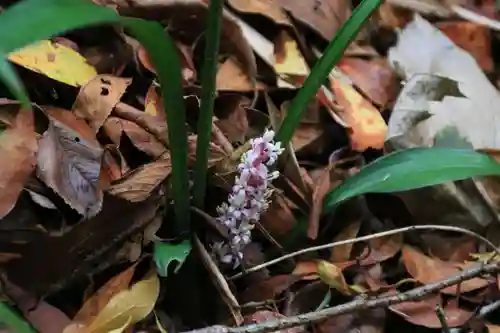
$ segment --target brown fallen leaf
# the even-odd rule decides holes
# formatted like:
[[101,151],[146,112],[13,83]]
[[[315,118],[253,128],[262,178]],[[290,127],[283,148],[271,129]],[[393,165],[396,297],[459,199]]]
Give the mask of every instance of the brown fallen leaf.
[[111,299],[120,292],[127,289],[133,277],[137,264],[137,262],[111,279],[98,290],[85,302],[73,319],[73,320],[85,325],[88,326],[92,323],[95,318]]
[[489,72],[493,71],[494,64],[492,58],[490,29],[487,27],[476,23],[465,21],[460,21],[458,22],[438,22],[435,26],[439,29],[459,47],[470,53],[474,57],[478,64],[484,71]]
[[276,0],[276,3],[281,6],[286,10],[297,20],[317,32],[322,37],[327,40],[331,40],[341,26],[351,14],[351,10],[347,1],[325,0],[294,1],[284,0]]
[[396,234],[391,236],[375,238],[369,241],[368,244],[370,248],[369,251],[368,257],[360,256],[364,258],[358,262],[363,266],[367,266],[382,262],[395,256],[401,249],[403,245],[403,234]]
[[[230,57],[219,66],[216,77],[216,89],[219,91],[238,91],[242,92],[247,91],[252,91],[254,90],[251,78],[244,71],[242,67],[239,62],[231,57]],[[260,84],[261,89],[264,87]]]
[[132,202],[139,202],[144,200],[149,197],[158,186],[170,175],[171,169],[171,163],[170,156],[166,154],[159,160],[142,166],[132,171],[116,182],[107,190],[109,193],[117,196]]
[[394,71],[384,62],[376,60],[368,61],[357,58],[348,58],[344,57],[339,63],[338,66],[371,101],[382,107],[386,106],[391,102],[396,100],[400,85],[399,80]]
[[[456,275],[460,273],[460,269],[451,263],[442,261],[436,258],[432,258],[425,255],[411,246],[405,245],[402,249],[402,256],[405,267],[410,275],[421,283],[425,284],[448,278]],[[474,278],[461,283],[459,289],[461,293],[469,292],[475,290],[485,287],[488,283],[487,280],[479,278]],[[451,286],[440,291],[447,294],[457,294],[457,286]]]
[[[436,307],[441,304],[440,295],[432,296],[420,301],[410,301],[390,306],[389,309],[394,313],[398,314],[405,320],[413,324],[435,329],[442,328],[442,325],[436,313]],[[466,323],[474,314],[464,309],[459,308],[455,301],[451,301],[442,308],[445,314],[446,321],[449,327],[459,327]]]
[[319,276],[317,272],[317,262],[315,261],[301,261],[296,264],[296,265],[294,269],[291,274],[293,275],[300,276],[302,280],[315,280],[319,278]]
[[309,239],[314,240],[317,238],[319,229],[320,221],[321,216],[323,207],[323,200],[326,194],[330,191],[331,187],[330,176],[331,166],[325,167],[321,176],[317,182],[313,191],[312,200],[312,205],[311,209],[309,213],[307,234]]
[[301,278],[297,276],[291,275],[277,275],[270,278],[259,283],[256,283],[249,287],[242,293],[241,297],[244,303],[249,302],[256,302],[263,301],[274,298],[282,293],[289,288],[294,284],[301,280]]
[[262,214],[261,219],[261,223],[268,232],[275,236],[284,235],[291,231],[296,222],[296,220],[290,207],[286,200],[280,195],[275,193],[270,200],[270,204],[268,210]]
[[292,26],[286,14],[283,9],[278,5],[276,1],[270,0],[255,0],[251,1],[243,0],[229,0],[229,4],[237,11],[251,14],[259,14],[264,16],[272,20],[276,23],[281,25]]
[[99,180],[103,151],[92,130],[86,122],[67,110],[52,107],[48,107],[43,110],[49,116],[49,127],[40,140],[39,151],[37,157],[37,176],[62,197],[65,202],[86,218],[94,216],[100,211],[102,202],[102,191],[99,186]]
[[[266,310],[260,310],[244,317],[244,324],[253,324],[262,322],[270,320],[278,320],[285,317],[278,312],[274,312]],[[276,333],[301,333],[305,331],[299,327],[292,327],[294,328],[285,329],[276,331]]]
[[122,138],[122,134],[126,135],[134,146],[150,156],[154,159],[158,158],[166,152],[166,148],[162,143],[157,140],[156,136],[146,131],[134,122],[116,117],[109,117],[104,124],[105,132],[116,145],[120,144]]
[[309,75],[310,71],[308,66],[298,47],[297,43],[286,31],[282,31],[274,43],[275,58],[274,68],[277,74],[284,75],[299,76],[304,77]]
[[0,163],[0,187],[4,189],[0,195],[0,218],[5,217],[14,207],[21,192],[30,176],[35,168],[38,145],[34,125],[34,118],[32,110],[19,108],[18,104],[2,103],[1,107],[2,111],[0,119],[7,127],[0,136],[0,152],[3,157]]
[[287,316],[291,316],[298,315],[309,312],[317,310],[318,306],[323,302],[325,298],[330,292],[330,287],[321,281],[314,281],[302,287],[296,292],[292,292],[283,310],[283,314]]
[[[330,259],[331,262],[336,263],[344,262],[350,260],[352,249],[354,244],[347,244],[333,247],[331,252]],[[352,222],[335,237],[334,242],[350,239],[356,238],[357,235],[361,226],[361,221],[357,220]]]
[[110,185],[113,182],[121,178],[123,175],[129,171],[129,168],[120,152],[115,145],[108,145],[104,148],[104,152],[102,160],[100,175],[100,186],[102,190],[106,190]]
[[387,130],[387,126],[379,111],[349,84],[345,83],[341,80],[332,80],[332,87],[338,102],[343,108],[342,118],[350,127],[348,130],[351,142],[352,149],[361,152],[369,148],[379,149],[383,148]]
[[373,310],[368,310],[332,317],[316,325],[316,332],[321,333],[339,332],[362,333],[384,333],[386,313],[383,309],[371,309]]
[[145,97],[145,113],[149,115],[157,117],[162,120],[166,122],[166,117],[163,102],[156,90],[156,87],[153,83],[149,88]]
[[120,100],[125,91],[131,82],[131,79],[120,78],[110,75],[98,75],[81,88],[74,104],[72,110],[76,115],[86,120],[94,131],[94,134],[98,132],[100,128],[111,113],[115,106]]
[[245,106],[249,106],[251,102],[249,99],[244,96],[235,94],[225,94],[218,97],[215,102],[215,113],[218,119],[215,123],[226,137],[232,142],[244,142],[248,133],[249,123]]
[[317,268],[318,274],[321,280],[332,288],[338,291],[342,294],[347,296],[352,295],[350,291],[349,286],[345,280],[343,273],[341,268],[333,264],[323,260],[319,260],[317,263]]

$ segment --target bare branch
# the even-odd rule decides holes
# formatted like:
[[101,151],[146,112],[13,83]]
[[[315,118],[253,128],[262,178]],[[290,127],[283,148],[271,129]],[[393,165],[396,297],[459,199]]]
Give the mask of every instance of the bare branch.
[[394,295],[376,298],[359,298],[344,304],[316,311],[289,317],[270,320],[263,322],[239,327],[213,326],[191,331],[184,333],[263,333],[276,331],[317,322],[324,320],[331,317],[359,311],[388,306],[409,301],[421,300],[429,295],[447,287],[458,284],[466,280],[486,274],[496,273],[500,271],[500,262],[490,264],[479,264],[475,267],[461,272],[461,273],[443,280],[425,285],[405,292]]
[[282,261],[290,259],[296,256],[311,252],[317,251],[343,245],[357,243],[401,233],[405,233],[420,230],[429,230],[450,231],[468,235],[486,244],[492,248],[496,254],[500,256],[500,249],[487,239],[484,237],[472,231],[458,227],[438,225],[419,225],[415,226],[412,226],[390,230],[369,235],[320,245],[303,249],[277,258],[253,267],[246,269],[246,271],[234,275],[227,280],[233,280],[241,277],[249,273],[251,273],[278,263]]

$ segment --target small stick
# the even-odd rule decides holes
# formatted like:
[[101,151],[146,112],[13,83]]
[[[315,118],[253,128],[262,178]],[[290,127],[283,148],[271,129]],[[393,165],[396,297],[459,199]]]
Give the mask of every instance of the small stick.
[[418,230],[430,230],[451,231],[469,235],[490,246],[496,254],[500,256],[500,249],[487,239],[484,237],[472,231],[458,227],[438,225],[419,225],[415,226],[412,226],[390,230],[356,238],[335,242],[307,248],[285,255],[256,266],[247,269],[246,273],[240,272],[227,279],[232,280],[242,277],[244,274],[254,272],[259,270],[300,255],[307,253],[335,247],[338,246],[371,240],[396,234],[410,232]]

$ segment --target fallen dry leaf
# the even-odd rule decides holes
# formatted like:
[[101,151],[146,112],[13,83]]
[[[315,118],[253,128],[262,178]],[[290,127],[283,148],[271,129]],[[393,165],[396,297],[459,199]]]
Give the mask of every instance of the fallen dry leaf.
[[320,220],[322,212],[323,206],[323,200],[325,196],[331,189],[332,184],[330,180],[330,175],[331,167],[327,165],[324,169],[322,174],[316,184],[313,191],[312,200],[312,205],[311,209],[309,213],[307,234],[309,239],[314,240],[317,238],[319,230]]
[[332,80],[332,87],[339,104],[343,107],[342,118],[350,127],[348,130],[353,150],[358,151],[363,151],[369,148],[381,149],[384,145],[384,141],[387,130],[387,126],[379,111],[350,85],[340,80]]
[[44,109],[49,118],[49,126],[39,142],[39,151],[37,157],[37,176],[57,193],[74,209],[85,217],[92,217],[100,211],[102,200],[102,192],[99,186],[99,180],[103,151],[92,130],[86,122],[67,110],[52,107]]
[[318,274],[321,280],[332,288],[336,289],[338,291],[342,294],[347,296],[352,294],[351,293],[343,275],[341,268],[333,264],[323,260],[319,260],[317,263],[317,268]]
[[274,46],[275,54],[275,61],[274,68],[276,72],[281,75],[301,76],[304,77],[308,75],[310,71],[308,66],[298,47],[296,42],[286,31],[282,31],[276,41]]
[[368,310],[332,317],[316,325],[316,332],[321,333],[345,332],[354,333],[383,333],[385,325],[386,313],[383,309],[371,309],[373,310]]
[[[436,307],[441,304],[440,295],[432,296],[424,300],[418,301],[410,301],[390,306],[389,309],[393,312],[399,315],[404,319],[409,322],[417,325],[435,329],[442,328],[442,325],[436,313]],[[466,323],[473,315],[471,312],[457,307],[456,302],[450,301],[443,309],[448,327],[459,327]]]
[[[350,244],[347,244],[334,247],[332,249],[330,257],[330,261],[335,263],[344,262],[350,260],[352,250],[354,243]],[[343,230],[335,237],[334,242],[346,240],[356,238],[357,235],[361,226],[361,221],[357,220],[352,222]]]
[[251,1],[243,0],[228,0],[229,4],[236,10],[240,12],[248,13],[253,14],[259,14],[267,17],[275,22],[275,23],[283,25],[292,26],[286,14],[282,8],[278,5],[276,1],[270,0],[255,0]]
[[291,231],[296,222],[296,220],[290,207],[286,200],[280,195],[275,193],[270,200],[271,201],[268,210],[263,213],[261,217],[261,223],[267,231],[274,235],[284,235]]
[[149,115],[157,117],[166,122],[166,117],[163,102],[156,90],[156,87],[153,83],[149,88],[145,97],[145,113],[149,114]]
[[249,122],[247,116],[247,112],[245,107],[250,105],[251,101],[247,98],[245,96],[233,94],[225,94],[218,97],[215,102],[215,113],[218,119],[215,123],[226,137],[232,142],[245,142],[249,127]]
[[115,106],[120,100],[125,91],[131,82],[131,79],[120,78],[110,75],[98,75],[81,88],[74,104],[72,110],[76,115],[86,120],[94,131],[96,133],[97,133],[111,113]]
[[19,65],[49,77],[53,79],[75,87],[83,85],[97,75],[96,70],[86,62],[87,60],[71,48],[61,44],[47,40],[42,40],[27,46],[19,50],[13,52],[9,54],[9,60]]
[[289,288],[294,284],[301,280],[301,278],[297,276],[291,275],[277,275],[270,278],[259,283],[254,284],[248,288],[242,293],[241,297],[244,303],[249,302],[256,302],[263,301],[274,298],[282,293]]
[[364,258],[358,262],[363,266],[367,266],[384,261],[393,257],[400,251],[403,245],[403,234],[396,234],[389,236],[376,238],[369,241],[368,244],[370,248],[370,252],[366,258],[362,255],[360,256]]
[[241,92],[254,90],[251,78],[245,73],[240,64],[236,59],[229,57],[218,69],[216,77],[216,89],[219,91],[241,91]]
[[2,110],[0,117],[0,121],[4,122],[7,127],[0,136],[0,152],[3,157],[0,164],[0,187],[4,189],[0,195],[0,218],[6,216],[14,207],[20,194],[24,187],[26,182],[35,168],[38,145],[35,131],[33,111],[29,109],[19,109],[17,104],[7,104],[0,106]]
[[371,101],[382,107],[386,106],[391,102],[395,101],[399,90],[399,80],[394,71],[388,66],[386,62],[378,61],[374,60],[370,61],[364,60],[357,58],[345,57],[339,62],[338,67],[352,80],[354,85],[358,87]]
[[154,159],[158,158],[166,152],[166,147],[160,142],[157,139],[153,134],[149,133],[143,128],[131,121],[115,117],[109,117],[106,121],[104,125],[105,132],[116,145],[120,145],[122,138],[122,134],[126,135],[130,140],[130,141],[136,148],[152,157]]
[[494,66],[491,51],[491,41],[490,30],[488,27],[471,22],[465,21],[461,21],[457,22],[438,22],[435,26],[439,29],[459,47],[471,54],[478,63],[478,64],[485,72],[491,72]]
[[[456,275],[460,273],[460,271],[456,266],[449,262],[445,262],[438,259],[429,257],[412,247],[405,245],[402,249],[402,256],[405,267],[410,275],[421,283],[425,284],[448,278]],[[469,292],[475,290],[485,287],[488,283],[486,280],[479,278],[474,278],[461,283],[459,288],[461,293]],[[447,294],[457,294],[457,286],[451,286],[440,291]]]
[[144,200],[149,197],[158,186],[170,175],[171,169],[171,161],[169,156],[165,155],[164,157],[154,162],[146,164],[132,171],[116,182],[108,189],[108,193],[115,195],[132,202],[139,202]]
[[301,261],[296,264],[296,265],[294,269],[291,274],[294,275],[300,276],[302,280],[315,280],[319,278],[319,276],[317,272],[317,262],[315,261]]
[[134,274],[137,263],[134,264],[111,279],[89,298],[75,316],[73,320],[85,325],[89,326],[101,311],[115,295],[127,289],[131,281]]
[[320,36],[329,41],[333,38],[339,28],[351,14],[351,10],[347,1],[325,0],[303,1],[276,0],[276,3],[280,5],[285,9],[289,11],[294,18],[320,34]]
[[149,277],[136,283],[128,290],[122,291],[114,296],[110,300],[97,316],[93,322],[88,327],[88,333],[107,333],[111,331],[114,333],[122,332],[130,325],[138,322],[146,317],[153,309],[159,295],[160,287],[160,283],[156,273],[150,273]]
[[[284,318],[284,316],[278,312],[274,312],[266,310],[259,310],[252,314],[248,315],[244,317],[244,324],[254,324],[270,320],[274,320]],[[285,329],[276,331],[276,333],[300,333],[304,330],[299,327],[295,327],[293,328]]]

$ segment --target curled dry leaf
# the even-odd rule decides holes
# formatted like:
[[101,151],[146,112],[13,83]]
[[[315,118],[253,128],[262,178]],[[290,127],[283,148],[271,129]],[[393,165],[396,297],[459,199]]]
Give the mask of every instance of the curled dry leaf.
[[317,262],[315,261],[301,261],[296,264],[296,265],[294,269],[291,274],[293,275],[300,276],[302,280],[315,280],[319,278],[319,276],[317,270]]
[[219,119],[215,123],[227,138],[232,142],[244,142],[246,138],[249,127],[249,123],[245,106],[250,105],[251,101],[243,95],[221,95],[215,102],[215,113]]
[[341,268],[333,264],[323,260],[319,260],[317,263],[317,268],[318,274],[321,280],[332,288],[336,289],[339,292],[344,295],[351,295],[348,285],[343,275]]
[[157,139],[153,134],[147,132],[146,130],[135,123],[127,120],[116,117],[109,117],[105,123],[105,129],[106,133],[115,144],[119,146],[123,134],[127,136],[135,147],[153,158],[158,158],[166,152],[166,147],[160,142]]
[[[229,57],[219,66],[216,77],[216,89],[219,91],[238,91],[242,92],[247,91],[253,91],[254,89],[251,77],[244,71],[241,64],[237,60],[232,57]],[[257,88],[261,89],[265,87],[261,83],[260,82]]]
[[342,116],[343,120],[347,123],[350,128],[348,129],[352,148],[356,151],[363,151],[369,148],[373,148],[378,149],[383,148],[385,136],[387,131],[387,126],[379,111],[358,92],[350,85],[340,80],[332,80],[332,87],[338,102],[343,108]]
[[105,147],[103,155],[100,176],[100,185],[102,190],[106,190],[111,184],[113,182],[121,178],[129,169],[121,153],[116,146],[109,145]]
[[46,40],[42,40],[27,46],[19,50],[13,52],[9,54],[9,60],[19,65],[58,81],[75,87],[83,85],[97,75],[96,70],[88,64],[86,59],[71,48],[56,42]]
[[346,20],[350,16],[351,12],[348,1],[325,0],[305,1],[276,0],[276,3],[281,6],[286,10],[290,12],[293,17],[318,33],[326,40],[331,40],[334,36],[339,28]]
[[316,183],[313,191],[312,200],[312,206],[309,214],[307,236],[308,234],[309,239],[315,240],[317,238],[318,234],[323,205],[323,200],[326,194],[331,190],[330,171],[330,165],[324,168],[322,175]]
[[396,234],[389,236],[376,238],[369,241],[368,246],[370,247],[368,256],[364,257],[362,254],[363,259],[358,263],[363,266],[367,266],[382,262],[395,256],[401,249],[403,245],[403,234]]
[[96,134],[121,98],[131,81],[131,79],[120,78],[109,75],[98,75],[81,88],[74,104],[72,110],[76,115],[84,119],[88,122]]
[[[440,296],[436,295],[420,301],[410,301],[390,306],[389,308],[392,312],[397,314],[410,323],[417,325],[435,329],[442,328],[442,325],[436,313],[436,307],[441,304]],[[456,302],[452,301],[442,308],[445,314],[446,321],[449,327],[459,327],[466,323],[473,315],[472,313],[457,306]]]
[[137,263],[134,264],[111,279],[89,298],[78,312],[73,319],[76,321],[88,326],[90,325],[101,311],[115,295],[127,289],[131,281],[134,274]]
[[159,295],[160,287],[160,283],[157,275],[151,272],[148,277],[136,283],[128,290],[122,291],[111,298],[110,300],[97,316],[93,322],[88,327],[88,333],[106,333],[110,332],[117,333],[123,332],[127,327],[145,318],[153,309]]
[[92,130],[86,122],[67,110],[55,108],[47,108],[43,111],[49,116],[49,127],[40,140],[39,151],[37,157],[37,176],[64,199],[66,203],[86,218],[94,216],[100,211],[102,202],[102,192],[99,181],[103,151]]
[[[350,260],[352,250],[354,243],[348,244],[333,247],[331,252],[330,261],[337,263],[344,262]],[[356,238],[357,235],[361,226],[361,220],[351,222],[344,230],[343,230],[335,237],[334,242],[346,240]]]
[[10,212],[15,205],[20,194],[30,176],[35,168],[38,145],[34,125],[34,118],[32,109],[19,109],[17,104],[0,106],[2,109],[0,119],[7,127],[0,136],[0,151],[2,158],[0,164],[0,186],[3,190],[0,195],[0,218],[2,218]]
[[395,73],[385,62],[377,61],[368,61],[357,58],[344,58],[339,62],[338,66],[371,101],[383,107],[396,99],[399,88],[399,81]]
[[[456,266],[449,262],[445,262],[438,259],[429,257],[412,247],[405,245],[402,249],[402,256],[404,264],[409,274],[418,281],[425,284],[448,278],[456,275],[460,273],[460,270]],[[488,283],[486,280],[480,278],[475,278],[462,282],[459,289],[461,293],[469,292],[475,290],[485,287]],[[457,294],[457,286],[451,286],[440,291],[447,294]]]
[[162,120],[166,122],[166,117],[163,102],[156,90],[156,87],[153,83],[149,88],[145,97],[145,113],[149,115],[157,117]]
[[165,154],[161,159],[151,163],[143,165],[129,173],[112,185],[108,190],[109,193],[115,195],[132,202],[139,202],[147,199],[160,184],[170,175],[171,169],[171,162],[169,154]]

